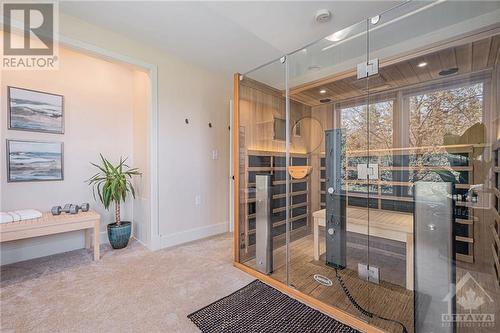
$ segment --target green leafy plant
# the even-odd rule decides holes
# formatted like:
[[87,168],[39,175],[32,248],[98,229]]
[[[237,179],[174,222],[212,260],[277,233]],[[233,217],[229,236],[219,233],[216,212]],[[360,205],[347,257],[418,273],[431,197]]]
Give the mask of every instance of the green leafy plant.
[[90,163],[100,171],[87,180],[88,184],[92,186],[94,199],[97,200],[96,193],[99,199],[106,209],[108,210],[112,202],[115,204],[115,221],[117,225],[121,225],[120,212],[120,202],[125,200],[129,192],[135,199],[135,191],[131,181],[132,177],[142,175],[137,168],[131,168],[125,163],[127,158],[123,159],[121,156],[118,165],[114,165],[100,154],[101,161],[101,165]]

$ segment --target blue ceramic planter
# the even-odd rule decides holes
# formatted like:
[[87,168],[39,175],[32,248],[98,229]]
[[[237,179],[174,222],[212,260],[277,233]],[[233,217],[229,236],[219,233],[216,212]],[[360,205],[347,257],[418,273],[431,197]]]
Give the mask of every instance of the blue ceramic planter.
[[108,224],[107,227],[108,238],[111,245],[114,249],[118,249],[125,248],[128,244],[130,238],[131,232],[131,222],[127,221],[122,221],[119,226],[115,223]]

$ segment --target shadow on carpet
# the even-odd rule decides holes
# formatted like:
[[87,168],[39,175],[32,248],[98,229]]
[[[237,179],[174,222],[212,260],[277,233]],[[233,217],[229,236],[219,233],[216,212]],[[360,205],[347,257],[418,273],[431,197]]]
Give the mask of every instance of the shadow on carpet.
[[256,332],[276,333],[289,332],[293,333],[318,332],[332,332],[353,333],[358,331],[351,327],[341,323],[330,317],[297,301],[275,289],[259,281],[255,280],[246,286],[227,296],[187,316],[203,333]]

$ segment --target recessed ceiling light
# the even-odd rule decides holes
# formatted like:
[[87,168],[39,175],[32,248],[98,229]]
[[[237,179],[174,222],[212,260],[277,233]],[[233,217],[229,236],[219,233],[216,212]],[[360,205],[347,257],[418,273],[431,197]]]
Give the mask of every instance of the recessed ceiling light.
[[323,89],[319,91],[320,94],[324,94],[327,92],[325,91],[327,90]]
[[419,67],[423,67],[427,66],[427,62],[421,61],[423,62],[420,62],[417,66]]

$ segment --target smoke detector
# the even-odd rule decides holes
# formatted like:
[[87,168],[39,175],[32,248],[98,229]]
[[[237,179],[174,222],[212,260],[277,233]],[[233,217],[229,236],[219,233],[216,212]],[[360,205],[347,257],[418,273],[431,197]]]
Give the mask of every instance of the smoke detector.
[[331,20],[331,13],[329,10],[325,9],[321,9],[317,11],[315,17],[316,22],[321,23],[325,23]]

